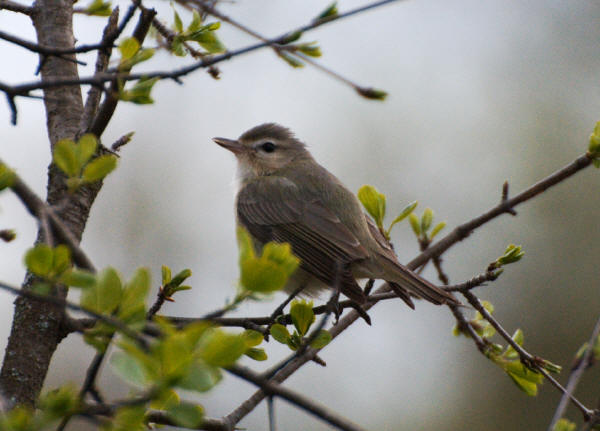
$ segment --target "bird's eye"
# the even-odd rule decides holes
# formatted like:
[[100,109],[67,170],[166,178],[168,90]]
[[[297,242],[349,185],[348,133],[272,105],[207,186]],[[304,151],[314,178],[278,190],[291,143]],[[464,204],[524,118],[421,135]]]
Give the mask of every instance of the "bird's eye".
[[272,142],[266,142],[261,145],[261,149],[266,152],[269,153],[273,153],[271,152],[275,151],[276,145]]

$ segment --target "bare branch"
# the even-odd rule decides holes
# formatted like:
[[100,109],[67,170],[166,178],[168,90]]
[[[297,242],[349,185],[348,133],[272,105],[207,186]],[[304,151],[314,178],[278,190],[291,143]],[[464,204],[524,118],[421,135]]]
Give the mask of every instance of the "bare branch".
[[45,204],[17,175],[11,188],[31,214],[39,220],[41,220],[46,217],[59,241],[65,243],[71,250],[74,261],[79,267],[95,272],[95,268],[91,261],[79,246],[78,242],[74,236],[70,231],[62,222],[50,207]]
[[10,0],[0,0],[0,10],[8,10],[14,12],[22,13],[26,15],[31,15],[33,11],[33,8]]
[[589,340],[587,348],[582,356],[578,361],[576,366],[572,369],[567,382],[566,391],[562,396],[547,431],[552,431],[556,423],[564,416],[571,394],[573,394],[584,372],[588,367],[593,356],[593,347],[596,343],[600,334],[600,317],[596,323]]
[[363,429],[344,418],[334,413],[323,406],[307,398],[302,395],[263,378],[249,369],[245,367],[235,365],[226,369],[229,372],[260,387],[263,392],[280,397],[288,401],[341,430],[350,431],[359,431]]

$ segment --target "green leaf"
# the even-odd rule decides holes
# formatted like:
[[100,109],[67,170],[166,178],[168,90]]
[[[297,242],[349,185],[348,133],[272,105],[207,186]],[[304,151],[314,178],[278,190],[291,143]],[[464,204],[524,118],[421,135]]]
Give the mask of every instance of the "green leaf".
[[417,206],[419,202],[415,201],[406,206],[401,212],[393,221],[390,225],[387,231],[388,235],[391,231],[393,226],[403,220],[411,214]]
[[83,288],[88,288],[93,286],[96,282],[96,276],[92,273],[86,271],[75,269],[71,269],[62,275],[60,279],[61,283],[67,286]]
[[515,246],[514,244],[510,244],[507,248],[502,256],[498,258],[496,262],[497,262],[498,266],[501,266],[513,263],[519,261],[523,257],[524,253],[521,246]]
[[182,283],[188,278],[192,275],[192,271],[189,269],[184,269],[175,275],[170,282],[171,285],[178,286]]
[[521,363],[517,361],[513,361],[504,364],[503,367],[507,373],[518,387],[529,396],[536,396],[538,391],[538,385],[542,383],[544,377],[540,374],[532,371],[527,368]]
[[221,42],[216,35],[214,31],[219,28],[220,24],[218,23],[211,23],[204,26],[206,30],[202,29],[195,32],[189,36],[190,39],[196,42],[209,53],[212,54],[221,53],[226,51],[225,46]]
[[208,364],[217,367],[225,367],[231,365],[236,362],[239,357],[246,351],[246,345],[244,339],[238,335],[228,333],[218,330],[213,330],[204,341],[200,353],[201,358]]
[[66,138],[58,141],[54,147],[53,156],[53,161],[63,173],[70,177],[77,176],[81,170],[81,166],[78,162],[75,142]]
[[421,229],[419,219],[417,215],[413,213],[409,213],[409,220],[412,230],[418,238],[421,234]]
[[302,35],[302,32],[298,31],[285,35],[280,41],[280,44],[283,45],[289,44],[289,43],[297,41]]
[[14,182],[15,178],[15,176],[14,172],[3,163],[0,162],[0,190],[2,190],[6,188],[11,187]]
[[575,431],[576,429],[576,424],[564,418],[560,418],[556,423],[552,431]]
[[114,416],[109,431],[144,431],[147,429],[145,423],[145,408],[144,404],[139,406],[128,406],[119,408]]
[[263,339],[264,339],[263,334],[257,331],[248,329],[242,333],[242,336],[244,340],[247,347],[254,347],[262,343]]
[[165,389],[160,392],[157,397],[152,400],[150,404],[150,408],[155,409],[161,410],[165,410],[179,404],[181,401],[179,396],[175,390],[171,389]]
[[170,408],[167,411],[169,418],[178,426],[191,429],[195,429],[202,423],[204,415],[204,411],[202,406],[195,404],[183,402]]
[[154,78],[142,78],[136,82],[132,88],[127,90],[122,90],[119,94],[119,98],[122,100],[131,102],[137,104],[151,104],[155,101],[149,96],[154,85],[160,78],[156,77]]
[[250,235],[240,226],[238,229],[238,233],[240,276],[240,284],[246,291],[257,293],[270,293],[282,289],[285,285],[289,277],[297,268],[299,264],[299,259],[292,254],[290,245],[286,243],[281,244],[272,242],[266,244],[263,248],[262,255],[257,259]]
[[95,153],[97,148],[97,142],[96,137],[92,134],[85,134],[79,139],[78,143],[75,148],[75,151],[79,166],[84,166],[90,159]]
[[388,93],[382,90],[377,89],[373,88],[367,88],[355,86],[357,87],[354,87],[356,92],[363,97],[372,100],[377,100],[382,101],[386,99]]
[[146,301],[148,293],[150,289],[150,280],[151,278],[149,270],[145,268],[139,268],[123,290],[122,298],[120,303],[118,317],[122,320],[130,324],[144,322],[146,317]]
[[120,50],[122,60],[126,60],[130,59],[137,53],[140,48],[140,44],[138,40],[134,37],[130,37],[123,40],[119,45],[119,52]]
[[79,406],[79,398],[77,389],[74,386],[67,384],[49,392],[42,396],[39,401],[39,407],[50,419],[54,420],[66,416],[75,412]]
[[290,339],[290,334],[285,326],[281,324],[276,323],[271,326],[270,331],[271,336],[277,341],[283,344],[287,344],[289,339]]
[[211,389],[218,384],[222,377],[221,371],[217,368],[208,365],[203,363],[193,364],[188,371],[188,372],[182,379],[178,381],[177,386],[183,389],[191,390],[201,392],[205,392]]
[[589,144],[588,151],[593,154],[600,152],[600,121],[596,123],[593,133],[590,136],[589,140]]
[[306,334],[309,328],[315,320],[314,312],[312,309],[313,305],[312,301],[308,302],[304,300],[300,301],[295,299],[291,304],[290,311],[292,322],[300,335],[303,336]]
[[256,361],[263,361],[268,359],[267,354],[266,354],[264,349],[262,348],[257,348],[253,347],[246,350],[245,355]]
[[110,16],[112,12],[111,5],[111,1],[105,2],[102,0],[94,0],[86,9],[87,15],[100,16]]
[[98,181],[103,179],[111,172],[116,168],[117,158],[113,155],[103,155],[96,158],[88,164],[86,166],[83,172],[82,176],[83,180],[90,183]]
[[71,259],[71,251],[65,244],[61,244],[54,248],[53,252],[53,256],[52,271],[55,275],[60,275],[72,266]]
[[434,227],[430,234],[430,239],[432,239],[446,226],[446,222],[440,222]]
[[321,57],[322,53],[319,46],[318,47],[317,42],[310,42],[308,43],[304,43],[296,45],[296,49],[306,55],[312,57]]
[[315,18],[315,21],[319,22],[328,20],[338,15],[338,13],[337,2],[333,2],[325,9]]
[[171,269],[167,266],[163,265],[161,268],[162,284],[163,286],[170,282],[172,277],[171,274]]
[[25,255],[25,264],[28,270],[34,274],[41,277],[48,276],[52,268],[53,258],[53,251],[47,244],[39,244],[28,250]]
[[82,291],[81,298],[81,305],[84,307],[100,313],[112,313],[120,304],[122,297],[122,289],[120,279],[116,271],[112,268],[107,268],[98,275],[97,284],[93,287]]
[[428,231],[431,226],[433,219],[433,210],[430,208],[426,208],[421,218],[421,231],[424,233]]
[[192,20],[187,29],[186,32],[191,33],[198,31],[201,28],[202,24],[202,19],[200,15],[196,9],[194,9],[192,13]]
[[386,209],[386,198],[384,194],[378,192],[375,187],[368,185],[363,185],[359,190],[357,194],[358,198],[368,212],[374,220],[378,227],[381,229],[383,228],[383,221]]
[[325,347],[332,339],[332,337],[329,331],[325,330],[321,329],[323,330],[320,330],[316,337],[311,341],[310,345],[312,348],[319,349]]
[[295,68],[300,68],[304,67],[304,63],[301,61],[296,57],[284,51],[279,51],[278,50],[277,55],[285,61],[289,65]]
[[174,18],[174,26],[175,30],[179,33],[182,33],[183,31],[183,24],[181,19],[178,13],[175,9],[172,3],[171,4],[172,8],[173,6]]
[[148,384],[148,378],[144,371],[144,367],[137,359],[122,351],[117,351],[111,355],[110,361],[113,371],[123,380],[135,386],[142,388]]

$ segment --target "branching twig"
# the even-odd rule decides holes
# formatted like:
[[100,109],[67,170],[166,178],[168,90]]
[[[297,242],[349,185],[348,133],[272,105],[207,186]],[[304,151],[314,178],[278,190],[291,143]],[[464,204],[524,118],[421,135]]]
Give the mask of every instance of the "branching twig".
[[597,341],[600,334],[600,317],[596,323],[586,349],[581,358],[579,358],[576,366],[572,369],[567,382],[566,389],[566,393],[563,394],[555,411],[553,417],[547,431],[552,431],[556,423],[563,417],[570,399],[570,394],[573,394],[584,372],[587,368],[593,355],[593,348]]
[[281,397],[341,430],[352,431],[359,431],[363,429],[344,418],[332,412],[326,408],[305,397],[302,395],[263,378],[249,369],[245,367],[235,365],[226,369],[231,373],[260,387],[263,392]]
[[43,201],[16,175],[11,188],[30,213],[39,220],[47,218],[58,240],[66,244],[71,250],[74,262],[80,267],[90,271],[95,272],[95,267],[80,247],[77,240],[67,227],[62,222],[50,207]]

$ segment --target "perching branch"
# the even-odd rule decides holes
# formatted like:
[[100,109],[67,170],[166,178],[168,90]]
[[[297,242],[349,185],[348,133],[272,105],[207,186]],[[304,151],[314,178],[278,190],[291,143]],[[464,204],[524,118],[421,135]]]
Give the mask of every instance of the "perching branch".
[[33,12],[33,8],[10,0],[0,0],[0,10],[8,10],[14,12],[22,13],[26,15],[31,15]]

